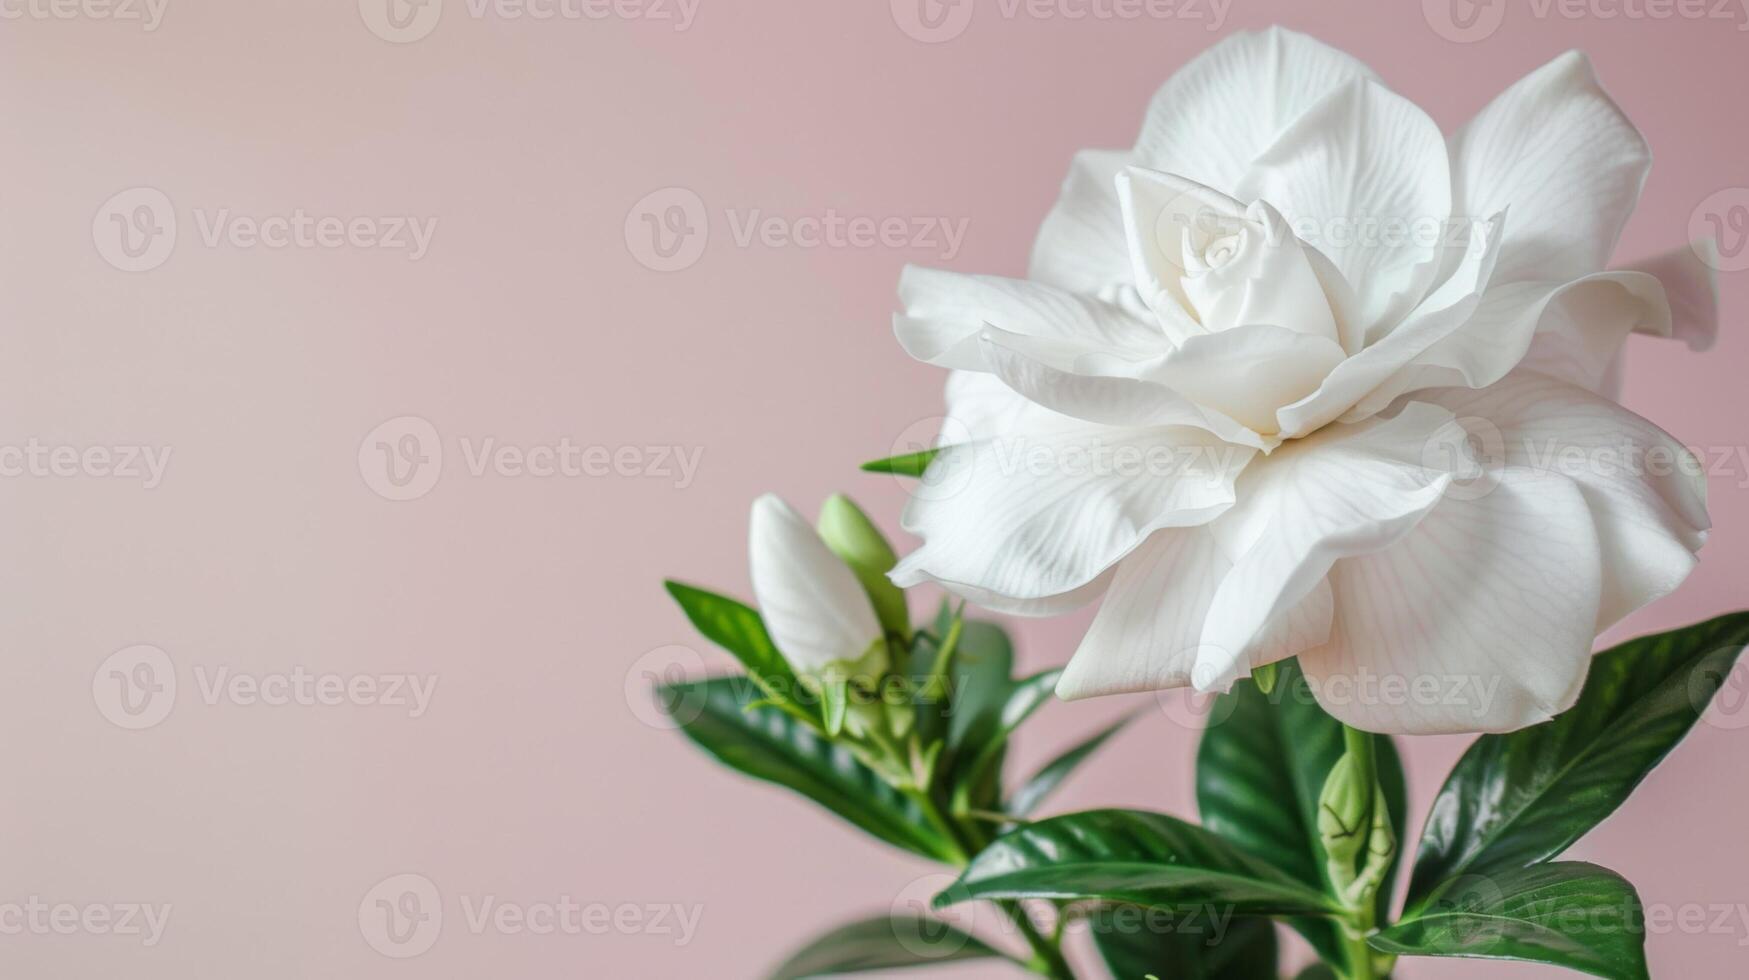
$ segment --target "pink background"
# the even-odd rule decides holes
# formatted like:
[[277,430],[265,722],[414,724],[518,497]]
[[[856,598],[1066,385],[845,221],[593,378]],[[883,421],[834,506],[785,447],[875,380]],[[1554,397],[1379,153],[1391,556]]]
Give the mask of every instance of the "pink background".
[[[645,19],[514,21],[451,0],[429,38],[393,45],[370,32],[353,0],[171,0],[158,29],[93,17],[0,19],[0,445],[149,445],[174,451],[163,484],[89,476],[0,478],[0,845],[0,902],[170,903],[174,913],[159,945],[113,935],[0,935],[0,974],[15,977],[751,977],[820,928],[890,905],[933,868],[862,838],[789,796],[722,771],[675,735],[639,721],[647,651],[679,643],[721,666],[660,590],[667,575],[746,595],[745,512],[751,497],[774,488],[806,510],[844,488],[893,526],[903,489],[854,467],[928,433],[942,376],[905,358],[888,331],[897,272],[907,261],[1016,275],[1074,149],[1128,144],[1154,87],[1225,31],[1283,21],[1356,53],[1449,129],[1526,71],[1571,46],[1586,49],[1659,158],[1618,260],[1680,244],[1702,199],[1749,183],[1749,140],[1734,109],[1749,82],[1749,38],[1738,21],[1539,16],[1516,3],[1492,37],[1459,44],[1433,31],[1419,3],[1234,2],[1218,32],[1202,19],[1045,20],[979,0],[964,34],[936,44],[906,35],[885,3],[705,3],[688,30]],[[1619,869],[1664,908],[1749,905],[1749,852],[1741,844],[1747,716],[1703,724],[1628,806],[1571,853]],[[1636,339],[1625,401],[1694,446],[1731,449],[1744,439],[1744,341],[1734,322],[1749,300],[1749,272],[1723,274],[1724,338],[1708,356]],[[1083,773],[1054,806],[1137,805],[1190,814],[1194,732],[1155,710]],[[418,216],[440,222],[426,256],[364,248],[248,248],[203,242],[196,218],[227,207],[236,215]],[[458,440],[491,437],[516,444],[675,445],[703,455],[697,478],[470,476]],[[384,705],[275,706],[203,701],[194,670],[261,676],[301,667],[316,674],[435,674],[439,687],[422,718]],[[964,249],[737,246],[724,210],[794,216],[840,214],[966,221]],[[472,933],[460,899],[692,906],[703,911],[696,936]],[[1739,460],[1711,479],[1715,533],[1700,570],[1676,596],[1633,619],[1625,635],[1737,608],[1749,564],[1747,472]],[[374,953],[357,924],[360,901],[377,882],[401,872],[425,875],[443,892],[445,927],[431,952],[401,961]],[[361,475],[357,448],[375,425],[406,414],[428,419],[444,440],[443,477],[419,500],[387,501]],[[113,193],[155,187],[173,201],[181,231],[170,260],[148,272],[118,272],[98,249],[92,218]],[[105,657],[144,642],[174,661],[180,694],[163,723],[133,732],[106,721],[91,686]],[[712,234],[696,265],[662,274],[638,262],[623,227],[646,193],[688,187],[709,206]],[[1651,936],[1655,975],[1741,977],[1749,966],[1749,927],[1733,913],[1729,927]],[[1144,698],[1048,707],[1018,753],[1027,766]],[[1418,814],[1466,742],[1439,738],[1407,747]],[[1048,667],[1072,649],[1079,620],[1021,626],[1024,664]],[[1422,960],[1400,971],[1409,978],[1565,975],[1538,968]]]

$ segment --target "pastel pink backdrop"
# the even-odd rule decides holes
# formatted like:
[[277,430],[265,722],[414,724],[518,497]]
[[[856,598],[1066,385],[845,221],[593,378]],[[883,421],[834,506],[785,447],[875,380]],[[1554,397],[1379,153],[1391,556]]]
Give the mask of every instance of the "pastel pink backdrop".
[[[743,595],[746,504],[771,488],[811,511],[829,491],[850,490],[893,527],[903,488],[854,468],[918,434],[938,408],[940,373],[907,360],[889,336],[894,282],[907,261],[1016,275],[1075,149],[1128,144],[1154,87],[1223,32],[1281,21],[1357,54],[1450,129],[1522,74],[1569,47],[1585,49],[1658,158],[1618,260],[1680,244],[1702,199],[1749,182],[1749,141],[1735,109],[1749,83],[1749,34],[1721,21],[1538,18],[1516,4],[1493,37],[1457,44],[1431,29],[1420,3],[1235,1],[1223,21],[1010,18],[984,0],[962,36],[929,45],[905,34],[885,3],[706,3],[686,31],[669,22],[476,19],[456,0],[427,39],[394,45],[368,31],[353,0],[171,0],[156,31],[96,18],[0,20],[0,442],[172,446],[163,485],[99,478],[0,479],[0,901],[169,902],[173,919],[154,948],[117,936],[0,935],[0,974],[17,977],[753,977],[819,928],[886,907],[930,867],[862,838],[788,795],[730,774],[633,711],[647,650],[689,644],[719,666],[659,588],[672,575]],[[1663,907],[1749,903],[1749,851],[1741,847],[1749,732],[1705,725],[1621,812],[1572,851],[1624,872]],[[1739,311],[1749,307],[1749,272],[1723,275],[1724,335],[1710,355],[1635,339],[1625,401],[1694,446],[1737,447],[1749,429]],[[1153,710],[1060,795],[1057,808],[1121,803],[1190,814],[1194,731]],[[415,215],[440,221],[424,258],[369,249],[208,247],[193,214]],[[385,707],[205,704],[192,667],[245,673],[434,674],[440,686],[423,718]],[[697,479],[470,477],[457,439],[702,449]],[[474,934],[458,898],[689,905],[703,910],[696,936]],[[965,219],[964,249],[737,246],[724,209],[795,217],[833,209],[848,215]],[[1700,570],[1677,595],[1632,619],[1624,636],[1744,606],[1749,508],[1740,461],[1710,482],[1715,530]],[[412,960],[384,959],[360,935],[358,904],[372,885],[399,872],[427,875],[444,893],[445,927],[434,949]],[[171,260],[151,272],[118,272],[94,246],[93,214],[115,192],[145,185],[168,195],[183,227]],[[160,646],[176,663],[182,691],[162,725],[126,732],[94,706],[91,677],[107,656],[136,642]],[[356,449],[373,426],[403,414],[427,418],[444,436],[444,477],[418,501],[386,501],[361,476]],[[711,209],[711,239],[690,269],[652,272],[627,248],[625,217],[652,190],[690,188]],[[1749,968],[1749,931],[1651,936],[1655,976],[1733,978]],[[1017,753],[1025,766],[1146,698],[1050,706]],[[1465,739],[1407,743],[1414,808],[1421,813]],[[1025,666],[1042,669],[1072,650],[1080,620],[1018,625]],[[1427,961],[1404,964],[1405,978],[1561,976],[1541,968]],[[1006,976],[977,965],[941,975]]]

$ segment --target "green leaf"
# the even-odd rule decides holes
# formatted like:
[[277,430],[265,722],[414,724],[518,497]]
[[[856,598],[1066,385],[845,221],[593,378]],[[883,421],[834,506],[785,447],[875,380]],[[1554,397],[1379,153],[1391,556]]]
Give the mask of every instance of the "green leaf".
[[756,695],[744,679],[732,677],[670,685],[661,690],[672,715],[689,738],[726,765],[752,777],[781,785],[804,795],[881,840],[935,860],[954,861],[955,849],[935,832],[922,808],[862,763],[844,746],[829,742],[789,713],[775,708],[754,706]]
[[1015,792],[1006,805],[1004,811],[1015,816],[1027,816],[1080,765],[1137,716],[1131,715],[1116,722],[1067,750],[1049,762]]
[[1184,910],[1212,905],[1242,915],[1328,914],[1336,909],[1332,900],[1311,890],[1204,829],[1161,814],[1120,810],[1099,810],[1056,817],[1009,831],[979,853],[954,885],[935,899],[938,906],[968,899],[1041,898],[1102,900],[1145,907]]
[[1642,906],[1632,886],[1614,872],[1586,863],[1562,862],[1458,878],[1433,891],[1421,912],[1377,934],[1368,941],[1376,949],[1396,955],[1486,958],[1553,964],[1611,980],[1645,980],[1649,977],[1644,951],[1645,929]]
[[895,456],[862,464],[860,469],[866,472],[881,473],[911,477],[921,477],[938,454],[943,451],[941,447],[917,452]]
[[[776,648],[758,612],[739,601],[671,580],[663,584],[701,634],[736,657],[773,699],[795,702],[799,687],[797,678],[787,661]],[[812,707],[804,709],[812,714]]]
[[850,923],[822,935],[791,956],[771,974],[771,980],[791,980],[950,963],[976,959],[999,958],[1003,955],[969,934],[936,919],[906,914],[893,914]]
[[999,786],[1000,778],[999,767],[1010,737],[1017,728],[1051,697],[1062,673],[1061,669],[1052,669],[1010,684],[1007,698],[998,715],[996,725],[976,748],[976,754],[958,778],[955,803],[966,803],[974,788],[982,786],[993,777]]
[[[980,761],[985,746],[1000,733],[1003,717],[1017,684],[1012,678],[1013,656],[1010,640],[1000,626],[987,622],[964,619],[948,673],[949,681],[948,700],[938,708],[945,712],[945,745],[940,764],[947,775],[948,805],[956,801],[971,809],[993,809],[999,805],[1001,765],[1004,754],[1001,745]],[[938,620],[938,633],[946,633],[948,620]]]
[[1595,657],[1575,708],[1552,720],[1514,733],[1480,737],[1460,760],[1433,804],[1423,833],[1408,895],[1411,910],[1420,906],[1440,883],[1460,876],[1501,872],[1552,859],[1618,808],[1649,773],[1692,728],[1723,683],[1749,637],[1749,613],[1738,613],[1686,628],[1633,640]]
[[952,706],[948,734],[949,746],[957,748],[981,746],[997,732],[1015,684],[1012,678],[1013,655],[1011,642],[1003,629],[992,622],[965,619],[950,673],[950,697]]
[[[1254,684],[1238,683],[1212,707],[1199,749],[1196,774],[1198,806],[1204,826],[1319,892],[1331,892],[1317,822],[1320,794],[1329,771],[1344,752],[1344,728],[1318,705],[1296,661],[1281,661],[1272,691],[1266,695]],[[1388,736],[1374,736],[1377,771],[1398,841],[1404,837],[1407,806],[1404,775],[1394,744]],[[1324,957],[1335,958],[1341,944],[1334,923],[1315,919],[1290,922]],[[1389,911],[1392,875],[1387,875],[1377,902],[1381,918]]]
[[1096,945],[1114,980],[1141,980],[1150,975],[1168,980],[1273,980],[1277,977],[1278,941],[1272,922],[1264,918],[1233,919],[1209,910],[1169,917],[1167,912],[1130,906],[1114,906],[1102,908],[1090,919]]
[[1307,967],[1296,976],[1295,980],[1341,980],[1331,967],[1323,963],[1319,963]]

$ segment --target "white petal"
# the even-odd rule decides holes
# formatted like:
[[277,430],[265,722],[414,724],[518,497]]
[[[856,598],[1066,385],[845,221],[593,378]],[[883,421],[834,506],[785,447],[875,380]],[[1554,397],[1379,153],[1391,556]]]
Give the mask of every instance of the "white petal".
[[1363,63],[1312,38],[1279,27],[1260,32],[1235,33],[1193,60],[1166,82],[1152,100],[1134,153],[1134,163],[1178,174],[1231,195],[1259,152],[1273,143],[1277,135],[1324,94],[1354,79],[1375,77]]
[[1076,153],[1059,198],[1043,222],[1033,248],[1028,278],[1069,291],[1096,295],[1114,285],[1128,283],[1130,266],[1114,183],[1115,175],[1130,161],[1129,151],[1089,150]]
[[1221,443],[1204,431],[1185,428],[1122,429],[1092,425],[1079,430],[1013,435],[945,450],[931,467],[932,480],[917,487],[904,513],[903,527],[924,539],[923,546],[903,559],[890,577],[902,587],[932,581],[970,598],[994,596],[1029,602],[1072,594],[1087,587],[1156,529],[1207,523],[1233,502],[1233,481],[1254,451]]
[[753,503],[750,526],[750,560],[753,589],[758,607],[775,644],[792,665],[803,671],[819,670],[834,662],[856,662],[883,633],[871,603],[851,569],[833,554],[810,525],[776,495],[766,494]]
[[1281,440],[1258,433],[1218,410],[1200,405],[1164,385],[1144,377],[1160,359],[1152,359],[1141,364],[1080,358],[1060,368],[1053,363],[1067,361],[1047,344],[992,330],[986,332],[986,360],[994,374],[1015,392],[1054,415],[1068,416],[1087,422],[1126,427],[1151,426],[1189,426],[1203,429],[1227,442],[1259,449],[1273,449]]
[[1433,451],[1440,441],[1462,441],[1449,412],[1431,405],[1410,404],[1395,417],[1351,425],[1333,425],[1251,464],[1237,486],[1240,502],[1210,527],[1228,554],[1235,556],[1233,568],[1216,589],[1201,636],[1201,648],[1194,680],[1200,690],[1224,690],[1249,671],[1269,625],[1312,593],[1338,559],[1382,550],[1403,537],[1438,503],[1452,477],[1444,463],[1453,454]]
[[1417,394],[1456,413],[1496,464],[1561,475],[1578,485],[1595,524],[1602,555],[1602,597],[1596,629],[1601,631],[1636,609],[1674,590],[1689,575],[1710,524],[1706,508],[1706,483],[1701,466],[1678,441],[1653,424],[1606,399],[1576,387],[1523,370],[1482,391],[1449,389]]
[[[1375,342],[1335,367],[1315,392],[1279,412],[1280,431],[1289,437],[1308,433],[1342,416],[1450,335],[1470,322],[1480,303],[1499,245],[1503,216],[1499,216],[1473,230],[1468,238],[1464,256],[1452,273],[1404,321]],[[1393,399],[1370,398],[1368,409],[1348,415],[1349,422],[1369,417]]]
[[[1662,284],[1670,310],[1670,335],[1695,351],[1710,350],[1716,339],[1718,326],[1717,245],[1712,239],[1702,239],[1685,248],[1678,248],[1632,264],[1627,269],[1652,275]],[[1647,332],[1649,325],[1638,328]]]
[[1331,92],[1297,119],[1257,160],[1237,195],[1242,200],[1266,200],[1284,215],[1297,235],[1326,255],[1359,296],[1361,331],[1394,323],[1422,300],[1442,259],[1438,236],[1428,236],[1428,229],[1441,229],[1452,215],[1451,181],[1445,143],[1436,124],[1417,106],[1373,81],[1357,80]]
[[[1216,587],[1232,565],[1206,527],[1158,531],[1119,564],[1116,575],[1091,626],[1064,671],[1057,688],[1058,697],[1068,699],[1190,686],[1200,650],[1202,626]],[[1266,642],[1253,663],[1260,665],[1291,656],[1327,641],[1331,618],[1331,592],[1322,584],[1271,630],[1273,642]]]
[[[1491,287],[1463,325],[1431,346],[1358,403],[1347,417],[1364,417],[1384,408],[1402,394],[1428,388],[1458,385],[1481,389],[1499,380],[1529,357],[1534,338],[1545,329],[1576,340],[1543,349],[1537,369],[1574,374],[1573,381],[1594,376],[1607,362],[1594,342],[1601,337],[1605,348],[1630,329],[1666,316],[1656,280],[1639,272],[1605,272],[1567,283],[1517,282]],[[1563,367],[1556,362],[1562,357],[1574,362]],[[1589,322],[1600,324],[1595,330],[1584,325]],[[1588,333],[1592,341],[1579,343]]]
[[987,325],[1019,335],[1059,341],[1069,350],[1134,352],[1137,357],[1160,353],[1168,347],[1164,336],[1157,328],[1116,305],[1034,282],[987,276],[972,276],[908,266],[901,276],[899,291],[905,313],[895,317],[895,332],[908,353],[924,362],[957,369],[987,370],[978,337]]
[[1598,540],[1577,486],[1560,476],[1510,468],[1491,492],[1474,499],[1450,495],[1389,549],[1338,561],[1329,576],[1336,600],[1331,642],[1299,659],[1324,709],[1347,724],[1367,731],[1413,734],[1510,731],[1548,719],[1573,704],[1587,671],[1600,592]]
[[1537,372],[1595,391],[1604,391],[1611,381],[1611,371],[1628,333],[1636,331],[1668,336],[1671,330],[1670,308],[1659,280],[1646,273],[1608,271],[1562,287],[1544,307],[1529,348],[1518,367]]
[[985,439],[1020,432],[1036,432],[1059,428],[1074,428],[1083,424],[1078,420],[1052,411],[1024,397],[993,374],[969,371],[950,371],[945,387],[946,421],[942,433],[954,443]]
[[1344,350],[1333,340],[1272,325],[1256,324],[1188,338],[1177,350],[1163,358],[1147,377],[1266,436],[1277,433],[1277,411],[1310,395],[1344,359]]
[[1456,214],[1474,217],[1511,208],[1511,225],[1497,274],[1500,282],[1574,279],[1603,269],[1634,206],[1651,163],[1644,139],[1599,85],[1584,54],[1569,51],[1509,87],[1451,139]]

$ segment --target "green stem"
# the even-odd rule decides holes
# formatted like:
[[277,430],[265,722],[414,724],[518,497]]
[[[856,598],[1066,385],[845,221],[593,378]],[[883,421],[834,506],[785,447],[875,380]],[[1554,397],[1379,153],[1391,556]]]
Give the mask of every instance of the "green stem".
[[[1060,940],[1054,940],[1040,933],[1027,912],[1018,902],[995,902],[1001,911],[1015,924],[1031,951],[1031,960],[1021,964],[1037,974],[1057,980],[1077,980],[1060,951]],[[956,868],[962,869],[970,863],[970,850],[964,830],[941,810],[926,790],[912,787],[901,790],[914,801],[953,848]]]
[[[1346,980],[1378,980],[1375,956],[1366,939],[1376,926],[1376,891],[1366,887],[1339,923],[1347,969],[1345,973]],[[1369,833],[1373,822],[1372,801],[1378,797],[1376,742],[1372,735],[1343,725],[1345,752],[1353,759],[1354,775],[1359,785],[1374,788],[1366,795],[1368,802],[1360,826],[1362,835],[1360,861],[1367,861],[1369,853]]]

